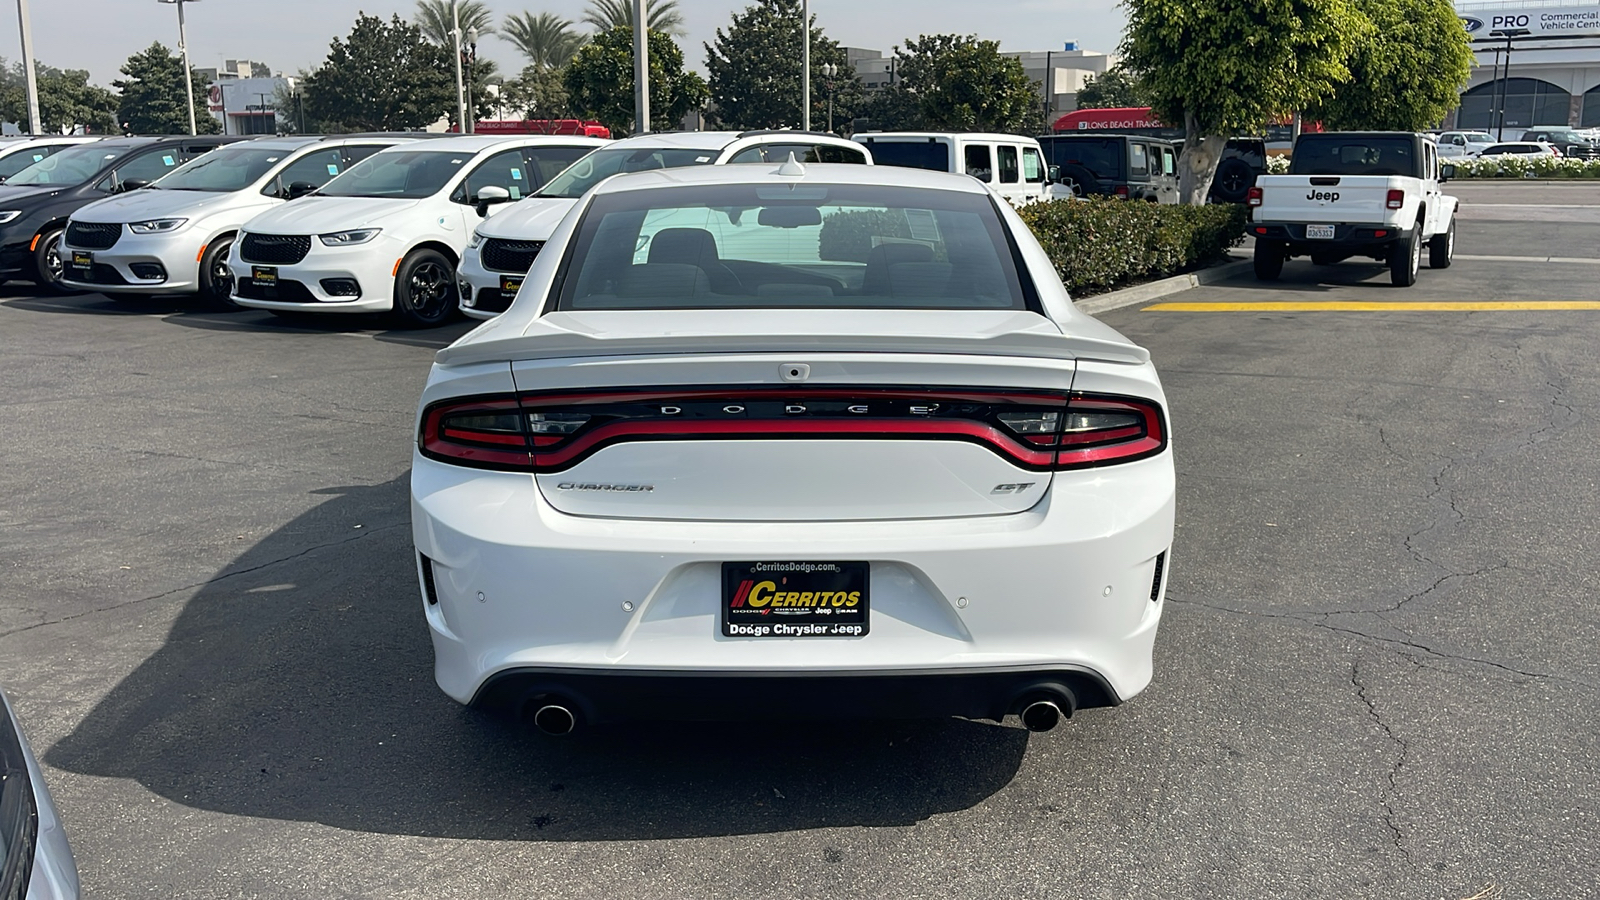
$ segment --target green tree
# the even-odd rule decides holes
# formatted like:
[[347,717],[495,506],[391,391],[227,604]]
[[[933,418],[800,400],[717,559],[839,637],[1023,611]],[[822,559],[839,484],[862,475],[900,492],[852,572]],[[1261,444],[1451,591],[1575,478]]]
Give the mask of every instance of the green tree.
[[[117,117],[118,99],[113,91],[88,83],[89,73],[84,70],[62,70],[35,62],[42,131],[51,134],[70,132],[80,127],[91,133],[115,133],[118,129]],[[27,123],[25,68],[20,62],[8,69],[0,59],[0,120]],[[184,129],[187,130],[186,111]]]
[[1044,127],[1039,85],[1028,78],[1019,60],[999,54],[999,43],[968,36],[946,34],[907,39],[904,50],[896,48],[898,78],[907,90],[916,95],[926,127],[948,130],[1005,132],[1030,135],[1040,133]]
[[535,16],[530,13],[512,14],[506,17],[501,37],[515,45],[532,66],[547,69],[557,69],[566,65],[587,40],[586,36],[572,31],[573,22],[547,12]]
[[1077,94],[1077,109],[1133,108],[1149,106],[1137,77],[1117,65],[1098,77],[1089,77]]
[[111,82],[120,93],[117,118],[127,131],[134,134],[188,134],[188,109],[183,92],[186,79],[194,97],[197,131],[202,134],[221,133],[221,124],[207,112],[208,86],[192,69],[185,80],[182,60],[158,41],[145,50],[130,56],[120,69],[125,78]]
[[529,119],[551,120],[569,117],[570,104],[568,94],[563,80],[564,70],[531,65],[524,68],[519,78],[505,83],[502,94],[502,103],[509,112],[513,111]]
[[[463,75],[470,87],[470,94],[475,121],[495,117],[496,112],[496,98],[489,88],[492,82],[499,80],[498,64],[493,60],[480,57],[473,60],[470,66],[463,68]],[[454,106],[448,112],[450,120],[454,125]]]
[[[633,0],[589,0],[589,7],[582,20],[600,32],[633,26]],[[649,30],[676,36],[684,35],[682,15],[678,8],[678,0],[646,0],[645,14]]]
[[[734,16],[728,30],[717,29],[714,44],[706,44],[710,97],[715,106],[715,122],[721,127],[737,130],[786,127],[797,128],[802,125],[801,104],[801,0],[759,0]],[[828,93],[822,66],[831,62],[840,70],[834,77],[834,123],[848,122],[860,98],[860,84],[842,46],[826,37],[812,22],[811,33],[812,122],[817,128],[827,121]]]
[[1184,203],[1203,204],[1228,137],[1242,133],[1258,133],[1276,119],[1313,106],[1332,95],[1336,87],[1350,77],[1345,61],[1371,24],[1346,0],[1125,0],[1129,23],[1122,49],[1125,67],[1137,74],[1160,121],[1185,127],[1185,151],[1180,161],[1180,195]]
[[1469,39],[1450,0],[1357,0],[1357,6],[1374,25],[1349,56],[1350,79],[1308,113],[1333,130],[1420,130],[1435,127],[1460,101],[1460,92],[1469,79],[1473,58]]
[[[428,40],[442,47],[453,49],[453,21],[450,0],[418,0],[414,21]],[[481,35],[495,34],[492,14],[481,0],[461,0],[456,16],[459,20],[464,45],[467,33],[471,28],[477,28]]]
[[[573,111],[582,116],[598,120],[619,137],[631,133],[634,122],[634,70],[631,28],[621,27],[599,33],[580,51],[566,68],[564,81]],[[682,52],[667,34],[650,30],[648,52],[650,76],[651,129],[656,130],[674,129],[689,111],[702,105],[709,94],[705,81],[697,73],[684,71]]]
[[922,109],[919,97],[902,82],[897,82],[867,93],[857,110],[862,126],[876,130],[925,130],[930,127]]
[[333,39],[326,62],[303,79],[303,104],[306,117],[322,129],[333,131],[399,131],[420,129],[436,121],[442,115],[454,115],[456,96],[450,52],[425,39],[420,28],[393,15],[390,22],[360,13],[347,39]]

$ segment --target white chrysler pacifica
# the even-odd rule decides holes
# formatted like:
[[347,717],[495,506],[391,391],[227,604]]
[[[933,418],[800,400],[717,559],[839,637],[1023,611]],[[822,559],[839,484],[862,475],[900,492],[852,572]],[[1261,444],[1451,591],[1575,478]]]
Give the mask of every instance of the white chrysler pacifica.
[[1174,475],[1164,394],[1147,352],[1074,308],[1049,259],[1011,208],[974,179],[924,171],[791,162],[780,166],[708,166],[617,176],[589,191],[549,238],[508,311],[439,353],[420,403],[411,487],[421,606],[432,634],[438,685],[459,702],[511,708],[554,734],[583,724],[657,718],[1019,716],[1026,727],[1043,731],[1078,709],[1117,705],[1149,684],[1174,522]]

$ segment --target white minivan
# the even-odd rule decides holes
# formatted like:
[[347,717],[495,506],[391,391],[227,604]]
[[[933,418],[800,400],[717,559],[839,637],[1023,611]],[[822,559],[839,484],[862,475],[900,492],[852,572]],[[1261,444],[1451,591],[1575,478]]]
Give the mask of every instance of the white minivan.
[[854,135],[852,139],[870,148],[875,164],[923,169],[969,175],[988,185],[998,194],[1017,206],[1050,198],[1048,173],[1040,143],[1031,137],[996,133],[908,132],[868,132]]
[[386,147],[415,140],[401,135],[371,135],[355,137],[275,137],[226,145],[183,164],[147,187],[93,202],[72,213],[62,240],[63,283],[71,288],[104,292],[107,296],[193,294],[208,302],[226,304],[233,288],[228,256],[240,225],[259,214],[314,191],[351,166]]
[[234,276],[234,301],[243,306],[266,309],[279,314],[393,312],[402,326],[425,327],[442,324],[458,312],[456,267],[475,227],[497,206],[528,194],[606,141],[597,138],[540,135],[511,137],[470,135],[419,142],[387,149],[370,157],[306,197],[253,218],[244,225],[229,260]]

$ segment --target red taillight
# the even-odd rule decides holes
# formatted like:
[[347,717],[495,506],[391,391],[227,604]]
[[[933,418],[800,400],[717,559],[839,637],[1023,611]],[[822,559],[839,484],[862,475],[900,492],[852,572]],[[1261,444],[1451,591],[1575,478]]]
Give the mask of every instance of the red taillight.
[[1268,234],[1269,230],[1267,227],[1257,227],[1253,229],[1255,233],[1260,235],[1264,235]]
[[1130,191],[1128,185],[1119,185],[1115,187],[1114,192],[1116,197],[1122,199],[1128,199],[1130,195]]
[[561,472],[613,444],[641,441],[749,439],[899,439],[956,440],[979,444],[1022,467],[1040,471],[1081,468],[1130,461],[1160,453],[1166,445],[1161,408],[1152,401],[1111,396],[975,389],[851,388],[807,389],[694,389],[674,391],[626,391],[458,398],[429,406],[424,412],[418,444],[424,456],[458,465],[508,471]]
[[1384,229],[1378,229],[1374,231],[1374,238],[1382,238],[1387,237],[1388,231]]
[[1258,207],[1263,205],[1263,192],[1262,188],[1253,186],[1248,189],[1246,202],[1249,207]]
[[1563,154],[1559,147],[1552,146],[1552,155],[1558,157],[1562,156]]
[[1397,210],[1403,207],[1405,199],[1405,194],[1403,190],[1399,189],[1390,189],[1387,194],[1387,208]]

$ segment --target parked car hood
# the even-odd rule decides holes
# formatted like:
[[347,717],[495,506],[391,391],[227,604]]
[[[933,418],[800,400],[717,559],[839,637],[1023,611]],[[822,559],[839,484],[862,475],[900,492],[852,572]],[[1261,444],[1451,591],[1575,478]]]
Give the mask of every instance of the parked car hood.
[[220,207],[240,205],[235,192],[210,192],[167,190],[147,188],[90,203],[72,214],[72,218],[77,221],[111,223],[135,222],[162,216],[183,216],[190,217],[204,214]]
[[548,240],[559,223],[578,201],[574,199],[530,197],[512,204],[497,213],[491,208],[491,217],[476,229],[483,237],[506,238],[520,240]]
[[27,185],[12,186],[8,185],[0,185],[0,208],[10,208],[10,204],[19,204],[33,202],[45,199],[65,191],[74,186],[66,185],[43,185],[39,186]]
[[255,216],[243,226],[243,231],[278,234],[313,234],[382,224],[385,220],[414,211],[423,202],[415,199],[401,199],[307,196]]

